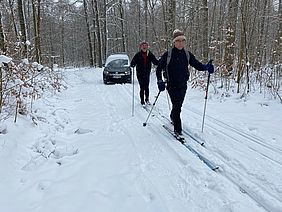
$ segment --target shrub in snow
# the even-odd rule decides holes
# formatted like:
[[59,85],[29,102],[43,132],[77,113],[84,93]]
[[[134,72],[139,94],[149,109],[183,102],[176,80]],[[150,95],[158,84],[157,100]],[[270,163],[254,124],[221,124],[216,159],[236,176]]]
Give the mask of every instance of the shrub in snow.
[[53,94],[60,91],[62,87],[66,87],[62,83],[62,75],[59,70],[53,71],[49,68],[35,62],[31,64],[28,59],[24,59],[19,63],[17,64],[12,61],[12,59],[2,55],[0,55],[0,66],[2,75],[1,83],[2,81],[0,92],[1,90],[0,101],[0,121],[8,118],[14,115],[15,117],[14,122],[17,118],[17,114],[26,115],[32,111],[32,105],[34,100],[40,98],[44,95]]

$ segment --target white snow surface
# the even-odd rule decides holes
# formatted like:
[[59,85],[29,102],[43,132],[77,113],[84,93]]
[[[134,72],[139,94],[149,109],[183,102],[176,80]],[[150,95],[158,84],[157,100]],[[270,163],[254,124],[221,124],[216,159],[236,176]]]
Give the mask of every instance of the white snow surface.
[[[205,91],[188,88],[182,112],[183,129],[191,131],[193,135],[205,141],[205,147],[201,146],[186,136],[187,143],[198,152],[220,167],[218,171],[213,171],[194,154],[164,130],[162,124],[167,122],[162,116],[169,117],[169,108],[166,91],[161,93],[146,127],[142,126],[149,113],[141,107],[139,99],[139,87],[136,79],[133,84],[117,84],[103,85],[102,69],[83,68],[64,70],[68,88],[60,93],[34,102],[32,115],[26,116],[19,115],[17,122],[13,124],[13,117],[0,124],[6,128],[5,134],[0,134],[0,212],[7,212],[159,212],[258,212],[265,211],[282,212],[282,134],[281,130],[282,114],[282,104],[277,100],[269,100],[258,94],[251,94],[245,102],[234,94],[228,98],[219,97],[210,90],[206,112],[204,131],[201,131]],[[153,103],[158,92],[155,76],[151,74],[150,99]]]

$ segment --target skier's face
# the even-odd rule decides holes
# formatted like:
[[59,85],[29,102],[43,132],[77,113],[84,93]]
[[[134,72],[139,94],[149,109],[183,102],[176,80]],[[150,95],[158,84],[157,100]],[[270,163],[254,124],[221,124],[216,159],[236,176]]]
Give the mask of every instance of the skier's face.
[[141,46],[141,50],[144,52],[146,52],[148,49],[148,45],[146,44],[142,44]]
[[184,48],[186,43],[186,40],[184,39],[179,39],[175,41],[174,44],[176,48],[180,50]]

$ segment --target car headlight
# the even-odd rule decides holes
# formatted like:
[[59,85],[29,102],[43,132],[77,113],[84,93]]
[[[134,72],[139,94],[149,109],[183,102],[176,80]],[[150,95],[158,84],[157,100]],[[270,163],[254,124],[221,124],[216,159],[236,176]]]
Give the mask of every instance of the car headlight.
[[103,73],[105,74],[109,74],[108,68],[105,67]]
[[130,68],[126,70],[125,73],[127,75],[129,75],[131,73],[131,69]]

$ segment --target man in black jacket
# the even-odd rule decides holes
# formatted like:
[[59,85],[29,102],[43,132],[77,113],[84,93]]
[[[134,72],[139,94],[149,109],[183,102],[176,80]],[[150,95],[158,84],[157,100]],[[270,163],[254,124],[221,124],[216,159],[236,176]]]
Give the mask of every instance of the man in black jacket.
[[180,115],[182,106],[186,92],[187,88],[187,82],[189,78],[189,74],[188,65],[190,65],[199,71],[203,71],[207,70],[210,74],[214,72],[214,68],[211,63],[203,64],[197,60],[193,54],[185,49],[185,45],[186,39],[183,32],[177,29],[173,33],[173,48],[163,54],[159,62],[156,72],[158,82],[158,87],[160,91],[165,91],[165,83],[162,79],[162,73],[163,71],[167,82],[167,88],[172,104],[172,109],[170,115],[170,117],[174,125],[174,131],[177,136],[180,136],[182,133],[182,127]]
[[[145,102],[148,103],[149,103],[149,89],[150,75],[152,62],[154,65],[158,65],[158,61],[154,55],[151,51],[148,50],[149,46],[148,42],[144,41],[143,40],[140,44],[140,51],[136,53],[131,62],[131,67],[135,67],[136,66],[137,77],[140,87],[140,96],[141,104],[145,106]],[[144,100],[144,95],[145,97],[145,101]]]

